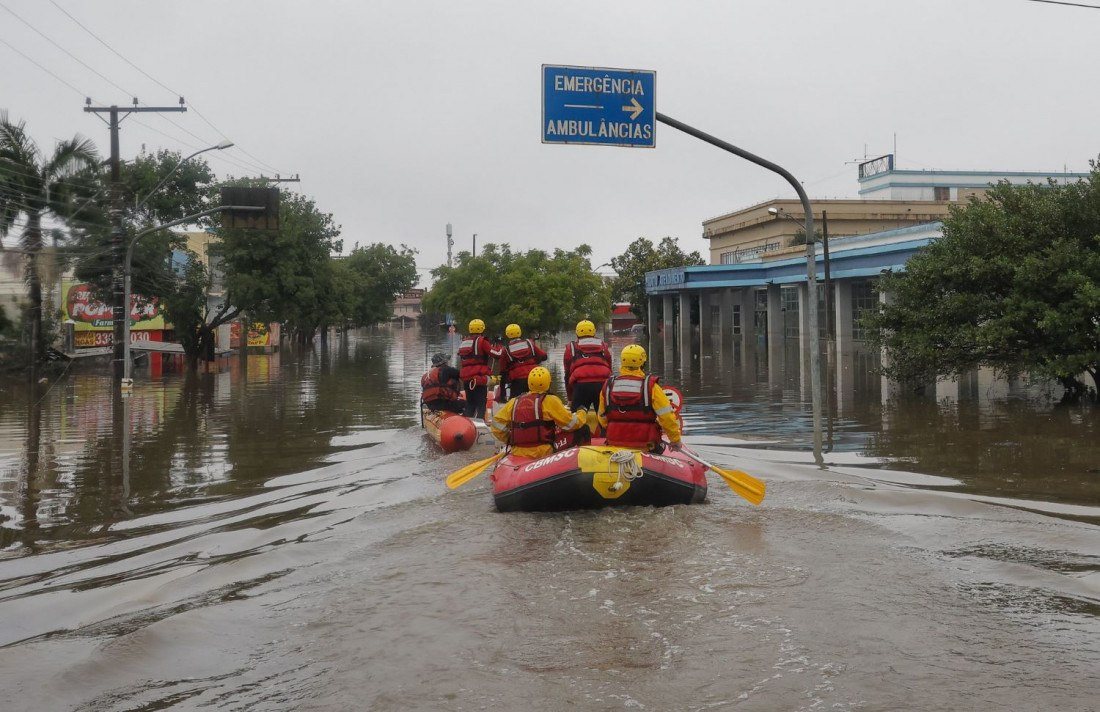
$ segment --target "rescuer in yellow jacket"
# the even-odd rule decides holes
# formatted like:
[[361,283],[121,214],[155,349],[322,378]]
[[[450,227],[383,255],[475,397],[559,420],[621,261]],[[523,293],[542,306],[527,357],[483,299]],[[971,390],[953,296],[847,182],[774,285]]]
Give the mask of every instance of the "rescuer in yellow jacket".
[[493,418],[490,429],[496,438],[511,445],[513,454],[521,457],[542,458],[552,453],[556,425],[567,431],[577,430],[586,423],[587,415],[586,411],[571,412],[557,396],[547,393],[551,380],[550,372],[542,366],[532,369],[527,378],[528,392],[511,399]]
[[677,415],[656,376],[647,375],[641,370],[648,356],[643,347],[636,344],[625,346],[620,355],[620,372],[606,381],[600,395],[597,417],[599,423],[605,430],[608,445],[641,449],[652,449],[660,443],[662,430],[667,437],[673,449],[679,449],[681,436]]

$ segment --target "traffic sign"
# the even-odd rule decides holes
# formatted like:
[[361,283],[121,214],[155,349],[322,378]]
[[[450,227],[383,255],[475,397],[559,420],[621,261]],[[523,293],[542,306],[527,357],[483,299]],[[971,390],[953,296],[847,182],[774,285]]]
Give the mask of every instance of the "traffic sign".
[[543,90],[542,143],[590,144],[653,148],[655,144],[655,71],[556,65],[542,65]]

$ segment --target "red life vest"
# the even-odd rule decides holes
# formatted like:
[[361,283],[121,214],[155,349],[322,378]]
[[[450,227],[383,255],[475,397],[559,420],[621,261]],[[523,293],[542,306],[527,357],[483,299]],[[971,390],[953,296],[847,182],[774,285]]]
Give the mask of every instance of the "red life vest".
[[544,419],[542,407],[545,394],[529,392],[517,397],[512,411],[510,437],[510,444],[514,446],[529,447],[553,443],[555,423],[552,419]]
[[460,377],[464,384],[473,381],[475,386],[486,385],[491,371],[489,364],[489,346],[485,338],[479,335],[471,335],[464,338],[460,343],[458,353],[460,360]]
[[440,400],[458,400],[459,396],[456,383],[453,379],[446,382],[442,381],[440,367],[434,367],[422,376],[422,402],[429,402]]
[[650,401],[652,389],[658,382],[658,377],[651,375],[642,377],[627,375],[620,375],[607,379],[603,391],[603,398],[605,406],[605,415],[608,421],[606,432],[608,445],[637,448],[645,448],[660,441],[662,432],[657,420],[657,416]]
[[507,380],[525,379],[529,374],[539,363],[534,342],[529,339],[518,338],[510,340],[506,348],[506,352],[508,356],[508,367]]
[[607,346],[600,339],[593,337],[582,337],[567,345],[565,355],[569,362],[569,367],[567,375],[567,383],[570,387],[575,383],[603,382],[611,376],[611,361]]

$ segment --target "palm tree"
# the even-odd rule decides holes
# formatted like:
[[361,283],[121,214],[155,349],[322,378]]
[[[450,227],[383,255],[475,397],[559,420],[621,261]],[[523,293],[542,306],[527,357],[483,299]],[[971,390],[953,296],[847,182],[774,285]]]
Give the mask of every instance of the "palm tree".
[[25,256],[25,277],[28,287],[29,304],[25,321],[30,326],[30,363],[33,369],[44,352],[42,283],[39,272],[38,257],[43,248],[43,219],[51,215],[64,220],[72,214],[71,206],[79,185],[79,178],[92,174],[96,170],[98,158],[94,143],[78,135],[57,144],[49,157],[44,156],[25,130],[25,122],[12,123],[5,112],[0,112],[0,245],[21,215],[25,216],[20,237],[20,250]]

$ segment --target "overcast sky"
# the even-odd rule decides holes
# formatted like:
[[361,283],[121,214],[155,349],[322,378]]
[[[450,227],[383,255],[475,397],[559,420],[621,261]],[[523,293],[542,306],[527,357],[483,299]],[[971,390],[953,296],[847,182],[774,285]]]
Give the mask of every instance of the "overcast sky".
[[[468,249],[470,236],[519,248],[593,246],[596,265],[616,255],[635,237],[677,236],[686,249],[705,250],[700,221],[774,196],[794,197],[780,178],[659,124],[655,149],[544,145],[539,140],[542,63],[656,69],[658,110],[774,160],[802,179],[812,198],[856,195],[856,158],[890,152],[895,131],[900,168],[1084,171],[1099,151],[1100,11],[1014,0],[727,0],[723,2],[578,2],[252,1],[55,0],[61,6],[144,71],[185,97],[218,127],[214,129],[193,113],[139,118],[168,137],[131,121],[123,125],[122,157],[162,147],[184,150],[218,142],[221,131],[252,155],[225,151],[239,166],[211,159],[218,174],[257,175],[256,161],[303,177],[299,187],[342,224],[346,251],[356,242],[405,243],[421,251],[417,262],[426,269],[445,261],[444,225],[453,223],[458,247]],[[79,132],[93,138],[105,154],[109,144],[105,124],[80,110],[84,92],[98,102],[128,104],[131,98],[0,9],[0,37],[80,90],[75,92],[0,43],[0,103],[44,145]],[[146,105],[174,105],[177,99],[96,41],[48,0],[0,0],[6,7]]]

